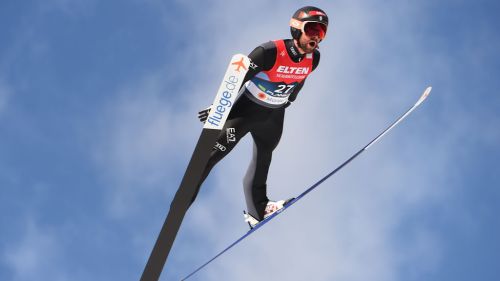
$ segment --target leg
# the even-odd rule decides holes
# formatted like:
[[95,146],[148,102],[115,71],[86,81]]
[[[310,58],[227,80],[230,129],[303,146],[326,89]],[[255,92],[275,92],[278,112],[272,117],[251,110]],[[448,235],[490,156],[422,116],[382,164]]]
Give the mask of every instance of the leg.
[[276,109],[264,123],[263,121],[257,129],[251,131],[254,142],[253,156],[250,164],[244,179],[244,189],[248,213],[259,220],[263,219],[265,208],[269,200],[267,197],[267,180],[268,172],[272,158],[272,153],[280,141],[283,125],[284,109]]
[[199,183],[195,194],[192,200],[191,204],[194,202],[202,184],[207,177],[214,166],[228,154],[234,148],[241,138],[243,138],[249,130],[249,122],[245,118],[239,117],[227,121],[225,126],[222,131],[217,141],[212,150],[211,155],[206,166],[201,179]]

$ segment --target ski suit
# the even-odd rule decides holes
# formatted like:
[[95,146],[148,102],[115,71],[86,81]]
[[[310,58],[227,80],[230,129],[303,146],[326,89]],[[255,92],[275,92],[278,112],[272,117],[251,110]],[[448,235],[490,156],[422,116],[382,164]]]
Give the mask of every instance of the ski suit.
[[240,90],[240,94],[231,111],[223,129],[212,151],[196,193],[197,194],[201,185],[215,165],[231,151],[235,146],[246,134],[250,133],[254,141],[253,150],[253,156],[243,181],[244,190],[248,213],[259,220],[263,219],[265,208],[268,203],[266,182],[273,152],[280,140],[282,132],[285,110],[296,98],[304,83],[306,78],[319,64],[320,52],[315,49],[314,53],[301,55],[295,46],[292,39],[267,42],[254,49],[249,55],[251,65],[245,77],[244,84]]

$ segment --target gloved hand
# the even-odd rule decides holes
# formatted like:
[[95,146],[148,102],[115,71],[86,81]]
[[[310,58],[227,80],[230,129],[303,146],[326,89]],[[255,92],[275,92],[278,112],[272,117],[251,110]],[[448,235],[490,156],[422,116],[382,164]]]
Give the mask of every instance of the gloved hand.
[[198,112],[198,117],[200,121],[200,122],[205,123],[207,119],[211,109],[211,106],[209,106],[209,107]]

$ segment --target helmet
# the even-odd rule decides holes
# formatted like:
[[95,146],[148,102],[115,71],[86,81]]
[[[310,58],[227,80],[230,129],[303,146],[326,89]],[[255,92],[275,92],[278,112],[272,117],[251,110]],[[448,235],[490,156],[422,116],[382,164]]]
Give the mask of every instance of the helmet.
[[328,17],[324,11],[316,7],[311,6],[307,6],[299,9],[294,13],[290,22],[290,29],[292,38],[298,40],[301,36],[305,26],[309,22],[320,23],[320,26],[322,26],[322,37],[326,36],[326,32],[328,25]]

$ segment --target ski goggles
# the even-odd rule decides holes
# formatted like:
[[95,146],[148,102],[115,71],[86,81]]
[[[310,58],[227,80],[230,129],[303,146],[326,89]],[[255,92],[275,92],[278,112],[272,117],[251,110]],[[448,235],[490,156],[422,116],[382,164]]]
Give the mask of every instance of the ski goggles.
[[313,21],[306,21],[302,22],[293,18],[290,21],[290,26],[300,30],[309,37],[313,37],[316,36],[321,40],[325,38],[327,29],[326,25],[319,22]]

